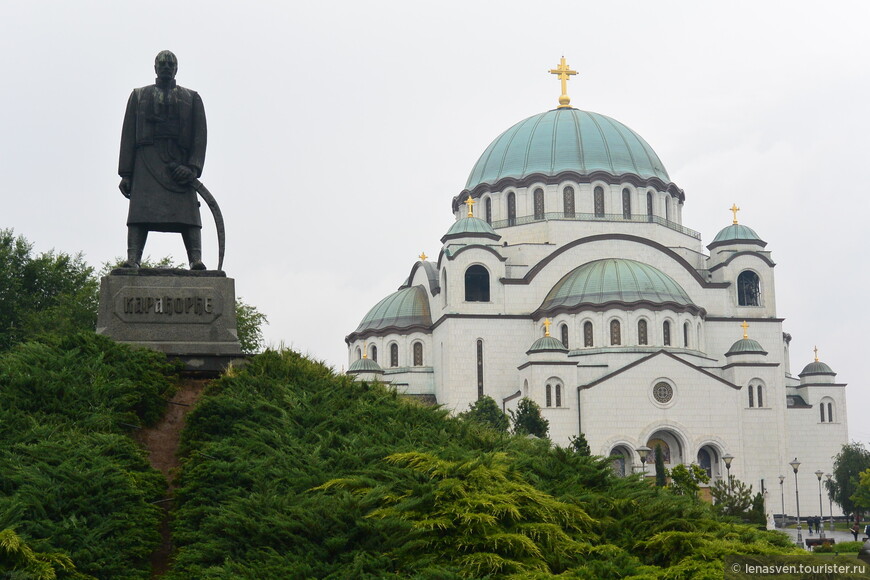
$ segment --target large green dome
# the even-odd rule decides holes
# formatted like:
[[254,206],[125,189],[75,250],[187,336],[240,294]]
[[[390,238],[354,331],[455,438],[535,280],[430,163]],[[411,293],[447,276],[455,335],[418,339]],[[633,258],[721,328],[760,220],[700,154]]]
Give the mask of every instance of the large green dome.
[[657,178],[667,183],[671,180],[658,156],[642,137],[623,124],[607,116],[571,108],[563,108],[548,111],[528,118],[514,125],[494,140],[480,157],[471,172],[465,188],[471,190],[481,183],[494,184],[503,178],[509,177],[519,179],[535,173],[553,176],[565,171],[572,171],[585,175],[599,170],[613,175],[631,174],[644,178]]
[[629,305],[639,303],[647,303],[656,305],[669,304],[680,310],[696,310],[697,308],[683,288],[669,276],[652,266],[632,260],[611,258],[589,262],[571,271],[555,284],[544,300],[539,310],[545,312],[555,309],[572,309],[583,306],[592,307],[615,303]]

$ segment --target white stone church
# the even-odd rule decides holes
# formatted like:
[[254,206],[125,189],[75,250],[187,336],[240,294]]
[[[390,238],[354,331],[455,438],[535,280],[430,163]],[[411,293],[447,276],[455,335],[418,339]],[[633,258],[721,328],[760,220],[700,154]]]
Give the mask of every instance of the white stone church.
[[[455,220],[445,233],[437,260],[421,256],[397,291],[377,303],[347,337],[351,372],[359,379],[387,382],[400,391],[460,412],[485,394],[509,410],[524,396],[536,401],[549,421],[551,439],[562,446],[582,431],[595,455],[614,456],[616,469],[626,472],[643,470],[637,448],[662,446],[668,466],[697,461],[713,478],[726,476],[724,457],[732,456],[731,475],[768,492],[768,512],[781,513],[780,475],[784,475],[785,513],[795,515],[794,473],[788,463],[798,457],[801,516],[819,515],[817,470],[830,474],[833,457],[847,441],[845,386],[828,365],[801,352],[797,375],[790,368],[789,340],[776,306],[774,259],[765,242],[754,230],[738,222],[737,211],[705,248],[700,233],[683,225],[684,191],[673,182],[657,154],[642,137],[616,119],[570,107],[564,84],[559,107],[521,120],[494,139],[474,165],[464,189],[451,202]],[[654,473],[653,455],[649,455],[645,472]],[[572,73],[563,63],[554,73]],[[823,512],[830,510],[825,493]]]

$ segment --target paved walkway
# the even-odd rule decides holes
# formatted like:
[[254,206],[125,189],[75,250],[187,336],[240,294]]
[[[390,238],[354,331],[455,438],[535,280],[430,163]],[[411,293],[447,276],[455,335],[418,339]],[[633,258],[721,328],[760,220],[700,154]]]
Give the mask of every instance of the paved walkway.
[[[832,531],[825,529],[824,532],[826,538],[833,538],[836,543],[851,542],[855,540],[851,532],[847,531],[836,530]],[[779,531],[785,532],[787,534],[797,543],[797,528],[775,528]],[[819,537],[818,533],[809,533],[804,525],[801,531],[803,540],[811,538],[815,539]],[[866,537],[864,533],[859,533],[858,538],[859,541]],[[806,547],[805,542],[801,547]]]

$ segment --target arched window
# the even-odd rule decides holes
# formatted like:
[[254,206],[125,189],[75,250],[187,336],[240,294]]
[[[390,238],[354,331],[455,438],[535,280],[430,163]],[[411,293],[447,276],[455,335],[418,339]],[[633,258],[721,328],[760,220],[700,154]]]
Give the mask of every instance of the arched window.
[[470,302],[489,302],[490,298],[490,284],[488,271],[482,265],[472,265],[465,271],[465,301]]
[[759,306],[760,284],[758,275],[752,271],[748,270],[741,273],[738,277],[737,283],[738,297],[738,304],[742,306]]
[[492,209],[491,198],[487,197],[484,202],[485,217],[485,221],[490,224],[492,223]]
[[631,218],[631,191],[627,188],[622,189],[622,196],[623,218],[627,220]]
[[484,396],[484,387],[483,344],[483,340],[478,339],[476,344],[477,366],[477,378],[478,400]]
[[356,349],[356,360],[360,360],[362,357],[361,349],[358,346]]
[[757,384],[757,406],[760,408],[764,407],[763,400],[763,387],[761,384]]
[[832,405],[833,404],[829,402],[828,404],[827,402],[828,418],[828,422],[833,422]]
[[398,358],[399,360],[398,349],[398,344],[394,343],[390,345],[390,367],[398,367],[399,365]]
[[377,347],[373,344],[370,348],[370,352],[369,357],[372,361],[377,362],[377,352],[378,354]]
[[666,347],[671,345],[671,326],[669,321],[663,321],[663,343]]
[[533,196],[534,212],[534,219],[539,220],[544,219],[545,210],[544,205],[544,193],[542,189],[538,188],[539,189],[535,189]]
[[825,405],[826,404],[822,403],[819,405],[820,411],[820,420],[821,422],[825,422]]
[[575,218],[575,198],[574,191],[573,187],[564,187],[563,194],[563,203],[564,217],[569,218]]
[[507,207],[508,225],[511,226],[516,225],[516,203],[515,196],[514,192],[510,192],[507,197]]
[[569,348],[569,344],[568,327],[566,324],[562,324],[560,328],[561,340],[565,348]]
[[562,389],[560,384],[556,384],[555,387],[555,406],[557,407],[561,407],[562,401]]
[[828,397],[826,397],[821,400],[819,404],[820,412],[820,422],[833,422],[833,401]]
[[665,196],[665,217],[666,221],[670,222],[670,209],[671,201],[669,196]]
[[412,347],[413,351],[413,366],[423,366],[423,346],[421,342],[415,342]]
[[552,405],[552,389],[550,384],[548,383],[545,387],[545,399],[546,407],[551,407]]
[[643,319],[638,321],[638,343],[641,345],[648,345],[648,336],[647,321]]
[[446,306],[448,302],[448,276],[446,268],[442,272],[442,281],[440,290],[443,298],[443,305]]
[[621,328],[619,320],[612,320],[610,323],[610,345],[621,345]]
[[590,347],[594,346],[593,335],[593,326],[590,321],[585,322],[583,327],[584,341],[584,347]]
[[685,322],[683,326],[684,347],[688,348],[689,346],[689,323]]
[[748,404],[750,408],[754,408],[754,388],[751,384],[748,389]]
[[652,222],[654,213],[652,192],[647,192],[646,196],[647,202],[647,211],[648,221]]
[[604,192],[602,187],[598,186],[594,188],[594,213],[595,217],[604,217],[605,213],[604,206]]

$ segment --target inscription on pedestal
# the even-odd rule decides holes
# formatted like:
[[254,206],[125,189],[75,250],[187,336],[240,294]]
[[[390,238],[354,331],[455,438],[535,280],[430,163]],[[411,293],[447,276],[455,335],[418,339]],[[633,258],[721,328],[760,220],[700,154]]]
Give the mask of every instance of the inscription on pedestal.
[[223,311],[223,296],[213,288],[193,288],[187,287],[165,288],[132,287],[128,286],[119,290],[114,299],[116,315],[126,323],[178,323],[211,324]]

